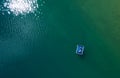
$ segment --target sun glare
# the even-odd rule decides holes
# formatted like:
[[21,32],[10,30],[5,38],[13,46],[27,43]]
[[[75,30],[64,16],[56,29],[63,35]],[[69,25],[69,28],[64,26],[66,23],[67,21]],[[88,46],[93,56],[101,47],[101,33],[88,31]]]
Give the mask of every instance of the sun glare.
[[29,13],[33,13],[37,10],[38,6],[37,0],[6,0],[3,4],[4,10],[2,11],[7,11],[8,14],[12,13],[16,15],[16,16],[19,15],[24,15]]

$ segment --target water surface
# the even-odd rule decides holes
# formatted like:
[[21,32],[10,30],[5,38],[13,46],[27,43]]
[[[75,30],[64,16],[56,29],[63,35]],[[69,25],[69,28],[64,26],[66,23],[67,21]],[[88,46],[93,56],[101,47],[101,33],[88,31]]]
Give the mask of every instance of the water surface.
[[[106,0],[107,1],[101,0],[64,0],[56,0],[44,1],[38,0],[39,9],[37,7],[37,12],[25,14],[21,14],[16,16],[14,13],[8,14],[10,13],[1,13],[0,16],[1,21],[0,22],[0,77],[3,78],[90,78],[88,77],[95,78],[108,78],[119,77],[120,67],[120,60],[119,55],[120,57],[119,49],[120,35],[119,31],[120,29],[119,16],[120,18],[119,1],[117,0],[112,1]],[[85,55],[81,57],[76,55],[75,52],[77,44],[83,44],[85,47]]]

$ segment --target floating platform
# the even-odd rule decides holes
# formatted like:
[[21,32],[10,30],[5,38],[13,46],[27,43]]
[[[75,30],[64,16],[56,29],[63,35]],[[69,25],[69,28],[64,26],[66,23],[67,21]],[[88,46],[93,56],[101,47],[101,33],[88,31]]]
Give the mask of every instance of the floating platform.
[[84,53],[84,46],[83,45],[79,45],[78,43],[76,50],[76,54],[79,55],[83,55]]

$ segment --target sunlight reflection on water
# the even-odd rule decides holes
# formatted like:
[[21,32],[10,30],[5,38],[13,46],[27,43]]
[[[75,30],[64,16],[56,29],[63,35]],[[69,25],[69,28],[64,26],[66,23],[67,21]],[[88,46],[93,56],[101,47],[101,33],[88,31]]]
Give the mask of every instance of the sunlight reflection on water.
[[42,3],[38,5],[38,1],[36,0],[5,0],[4,3],[3,1],[1,6],[0,4],[0,11],[2,15],[5,15],[6,13],[9,14],[14,14],[16,16],[21,15],[25,15],[31,13],[33,13],[36,17],[36,13],[39,14],[41,14],[41,11],[38,11],[38,8],[43,6],[41,6],[41,4],[44,5],[45,3],[45,1],[44,0],[40,2]]
[[7,11],[9,15],[11,13],[12,13],[16,15],[16,16],[20,14],[23,15],[29,13],[34,13],[35,11],[38,7],[37,0],[5,0],[7,1],[3,3],[4,10],[2,11]]
[[39,41],[40,44],[42,41],[42,39],[46,33],[46,28],[44,24],[43,26],[42,20],[42,13],[44,9],[41,8],[44,6],[45,2],[44,0],[40,0],[38,3],[37,0],[5,0],[2,2],[0,2],[0,19],[1,17],[0,26],[0,64],[1,64],[13,61],[19,59],[25,58],[25,57],[29,56],[31,50],[30,49],[38,44],[36,44],[37,40]]

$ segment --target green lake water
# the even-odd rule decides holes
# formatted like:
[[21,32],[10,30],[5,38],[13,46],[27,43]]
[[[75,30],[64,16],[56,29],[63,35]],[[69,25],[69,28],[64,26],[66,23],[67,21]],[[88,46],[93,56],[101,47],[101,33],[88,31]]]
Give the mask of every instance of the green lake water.
[[[42,10],[42,14],[37,14],[37,17],[33,14],[29,14],[24,16],[20,16],[8,15],[9,14],[4,15],[0,15],[0,78],[111,78],[115,77],[116,78],[120,78],[120,22],[120,11],[119,6],[120,0],[48,0],[44,5],[38,8],[38,10]],[[79,56],[75,54],[77,44],[81,44],[85,46],[85,56]],[[38,0],[38,4],[41,4],[41,0]]]

